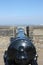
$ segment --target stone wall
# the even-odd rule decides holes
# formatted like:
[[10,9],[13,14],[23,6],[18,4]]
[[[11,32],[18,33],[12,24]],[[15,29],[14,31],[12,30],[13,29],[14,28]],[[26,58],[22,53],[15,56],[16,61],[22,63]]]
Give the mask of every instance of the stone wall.
[[41,48],[43,48],[43,26],[30,26],[30,37],[32,38],[33,42],[36,46],[36,47]]

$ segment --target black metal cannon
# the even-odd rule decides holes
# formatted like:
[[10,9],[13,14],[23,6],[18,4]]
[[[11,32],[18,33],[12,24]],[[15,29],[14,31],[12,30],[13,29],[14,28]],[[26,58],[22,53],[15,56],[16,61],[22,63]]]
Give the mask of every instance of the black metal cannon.
[[4,59],[5,65],[28,65],[29,64],[34,65],[38,65],[37,62],[37,58],[36,49],[32,42],[25,34],[23,30],[24,29],[19,28],[21,29],[18,29],[18,33],[16,34],[16,38],[11,38],[11,42],[7,50],[8,51],[5,51],[4,55]]

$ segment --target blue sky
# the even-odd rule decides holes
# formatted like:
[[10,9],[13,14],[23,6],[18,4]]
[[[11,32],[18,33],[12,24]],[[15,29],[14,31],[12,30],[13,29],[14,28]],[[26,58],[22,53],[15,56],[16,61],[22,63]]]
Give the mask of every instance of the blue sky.
[[36,25],[43,24],[43,0],[0,0],[0,25]]

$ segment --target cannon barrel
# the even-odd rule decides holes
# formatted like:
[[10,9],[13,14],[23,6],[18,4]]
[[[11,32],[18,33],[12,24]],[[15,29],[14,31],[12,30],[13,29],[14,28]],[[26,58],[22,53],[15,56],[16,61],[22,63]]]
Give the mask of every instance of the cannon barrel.
[[24,30],[20,28],[19,28],[16,34],[16,38],[11,38],[11,41],[9,46],[7,50],[4,55],[4,59],[5,65],[19,65],[17,64],[21,65],[25,65],[29,64],[34,65],[38,65],[37,62],[36,58],[37,60],[36,53],[36,49],[32,41],[29,40],[29,39],[24,32]]

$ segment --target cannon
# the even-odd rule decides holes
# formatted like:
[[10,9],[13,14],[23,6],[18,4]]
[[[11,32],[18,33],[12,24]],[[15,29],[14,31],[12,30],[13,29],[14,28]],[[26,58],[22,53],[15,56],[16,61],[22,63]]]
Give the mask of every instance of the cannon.
[[34,65],[38,65],[37,60],[37,54],[36,49],[34,45],[30,39],[29,36],[28,38],[26,34],[25,34],[23,29],[21,28],[19,28],[15,38],[11,38],[10,42],[10,46],[9,44],[7,51],[5,51],[4,56],[4,61],[5,65],[30,65],[28,64]]

